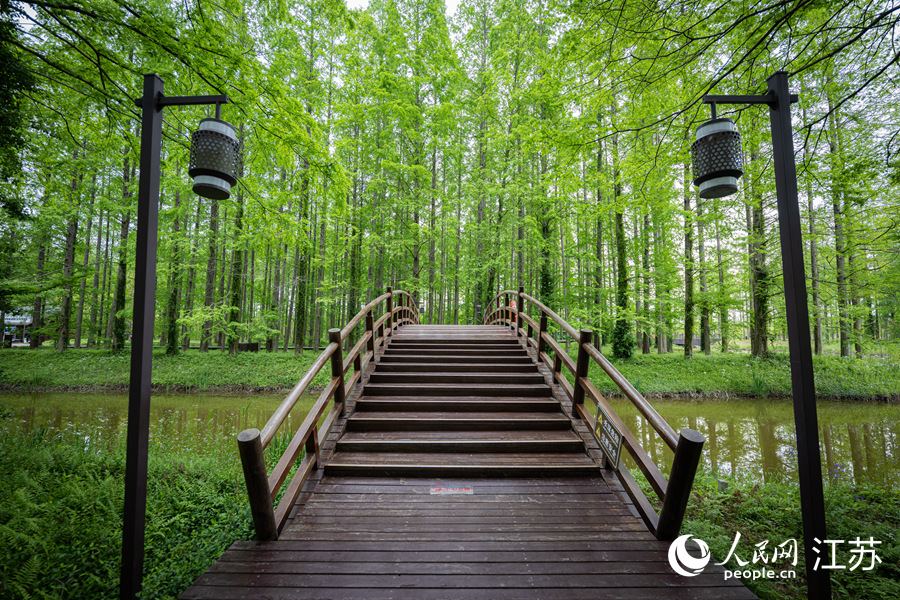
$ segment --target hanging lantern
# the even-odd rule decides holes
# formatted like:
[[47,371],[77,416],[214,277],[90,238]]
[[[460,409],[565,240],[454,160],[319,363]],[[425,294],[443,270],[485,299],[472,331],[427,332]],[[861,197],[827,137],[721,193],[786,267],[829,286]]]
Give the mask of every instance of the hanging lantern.
[[193,192],[205,198],[220,200],[229,198],[231,187],[236,184],[238,178],[241,174],[242,161],[241,144],[237,139],[234,127],[227,122],[217,118],[207,118],[200,121],[198,130],[193,133],[188,174],[193,180]]
[[691,145],[694,182],[699,188],[699,196],[705,199],[722,197],[736,193],[738,180],[743,174],[742,155],[740,141],[740,135],[731,119],[725,118],[715,118],[700,125],[696,131],[696,141]]

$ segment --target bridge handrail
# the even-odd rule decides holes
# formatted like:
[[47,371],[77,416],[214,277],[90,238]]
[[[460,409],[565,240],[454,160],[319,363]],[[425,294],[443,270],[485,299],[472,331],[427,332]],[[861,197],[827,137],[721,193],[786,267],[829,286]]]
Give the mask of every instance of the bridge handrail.
[[[641,490],[626,467],[620,463],[613,467],[646,524],[659,539],[674,539],[679,533],[705,438],[696,431],[685,429],[678,434],[639,392],[591,342],[592,331],[588,329],[578,331],[546,305],[527,294],[521,286],[518,291],[506,290],[499,292],[485,307],[484,324],[500,323],[512,327],[527,346],[534,349],[539,360],[552,366],[553,377],[572,403],[573,412],[594,431],[596,420],[584,406],[585,394],[602,407],[622,435],[623,444],[662,502],[662,509],[658,514]],[[634,435],[588,377],[589,360],[593,360],[641,413],[675,455],[668,482]],[[577,359],[573,359],[547,328],[548,317],[578,344]],[[526,314],[525,301],[538,309],[540,316],[538,321]],[[572,374],[572,383],[562,374],[563,365]],[[516,307],[512,306],[512,300],[517,300]]]
[[[363,372],[392,331],[406,323],[418,324],[419,320],[418,310],[409,292],[388,287],[387,292],[368,303],[341,329],[328,329],[329,343],[274,412],[261,431],[252,427],[238,434],[238,444],[257,540],[275,540],[283,528],[291,509],[308,478],[320,461],[320,448],[335,421],[344,414],[347,397],[361,380]],[[292,438],[271,473],[267,472],[264,453],[298,401],[317,375],[327,363],[331,363],[332,376]],[[307,451],[277,506],[272,504],[304,447]],[[365,331],[344,357],[343,352],[344,343],[364,319]],[[373,313],[383,301],[385,305],[384,312],[376,320]],[[319,428],[318,423],[333,398],[335,402]],[[349,380],[344,380],[352,365],[353,373]]]

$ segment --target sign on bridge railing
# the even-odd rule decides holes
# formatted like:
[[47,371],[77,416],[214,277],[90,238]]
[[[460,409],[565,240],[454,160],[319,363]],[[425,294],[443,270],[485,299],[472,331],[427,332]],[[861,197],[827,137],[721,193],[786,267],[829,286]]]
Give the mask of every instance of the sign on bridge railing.
[[595,417],[595,426],[594,433],[598,441],[604,455],[610,463],[613,469],[618,468],[623,440],[623,435],[612,421],[601,403],[597,403],[597,413]]

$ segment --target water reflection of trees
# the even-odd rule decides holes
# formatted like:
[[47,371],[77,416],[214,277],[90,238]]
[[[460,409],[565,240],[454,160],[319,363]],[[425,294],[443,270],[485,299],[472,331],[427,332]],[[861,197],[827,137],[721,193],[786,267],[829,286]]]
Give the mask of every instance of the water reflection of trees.
[[[764,481],[796,480],[797,466],[793,413],[775,414],[760,406],[741,408],[741,404],[731,404],[727,415],[702,416],[704,407],[699,404],[688,405],[696,408],[697,414],[687,416],[666,411],[673,406],[683,411],[685,404],[660,402],[656,407],[677,431],[685,427],[696,429],[706,436],[701,467],[715,476],[746,478]],[[825,480],[836,481],[881,483],[895,486],[900,484],[896,463],[900,455],[900,425],[886,422],[823,424],[820,417],[820,442]],[[642,443],[653,461],[667,474],[671,467],[672,453],[645,419],[625,403],[613,404],[627,426]]]
[[[151,448],[161,446],[171,450],[199,451],[206,456],[215,457],[238,456],[234,439],[239,432],[250,427],[262,428],[271,412],[258,407],[253,409],[193,406],[177,407],[152,408],[150,435]],[[27,406],[13,412],[20,418],[13,420],[26,435],[39,428],[45,429],[48,435],[70,434],[82,440],[88,446],[110,449],[124,437],[128,407],[104,407],[82,410]],[[288,432],[292,430],[292,419],[290,416],[284,426]]]

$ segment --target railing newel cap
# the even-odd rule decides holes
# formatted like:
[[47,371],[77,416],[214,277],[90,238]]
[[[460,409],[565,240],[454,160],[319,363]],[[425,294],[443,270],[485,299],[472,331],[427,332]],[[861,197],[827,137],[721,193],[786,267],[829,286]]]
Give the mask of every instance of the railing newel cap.
[[701,433],[693,429],[687,428],[683,428],[679,433],[679,444],[682,437],[686,440],[695,444],[704,444],[706,441],[706,437]]
[[240,443],[244,443],[251,442],[255,438],[260,437],[260,430],[256,428],[251,428],[241,431],[238,435],[236,440]]

